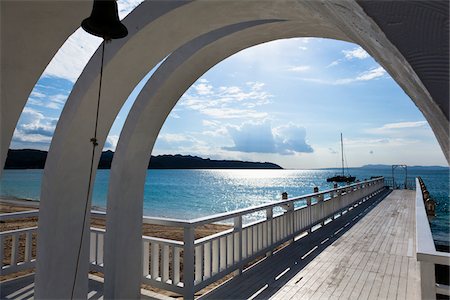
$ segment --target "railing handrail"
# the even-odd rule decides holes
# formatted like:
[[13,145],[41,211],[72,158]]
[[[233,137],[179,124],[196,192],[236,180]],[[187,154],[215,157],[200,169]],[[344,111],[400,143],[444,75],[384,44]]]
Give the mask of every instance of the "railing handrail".
[[[367,180],[340,187],[299,196],[280,201],[274,200],[270,203],[266,203],[259,205],[227,212],[219,213],[212,215],[186,220],[174,218],[155,217],[143,216],[143,223],[147,224],[162,225],[177,227],[189,228],[231,219],[240,215],[245,215],[287,204],[312,198],[331,193],[343,191],[352,188],[369,183],[384,179],[383,177]],[[92,210],[90,215],[94,217],[105,218],[106,212],[96,210]],[[0,214],[0,221],[2,216],[10,214]]]
[[418,178],[416,178],[416,245],[417,261],[423,261],[450,266],[450,253],[435,250],[436,249],[428,219],[425,208],[421,186],[419,182]]
[[0,237],[9,235],[14,234],[18,234],[33,231],[37,230],[37,226],[33,226],[35,227],[28,227],[24,228],[16,229],[5,231],[0,232]]
[[38,217],[39,210],[31,210],[27,211],[18,212],[8,213],[4,213],[0,214],[0,221],[3,221],[12,219],[23,218],[34,217]]

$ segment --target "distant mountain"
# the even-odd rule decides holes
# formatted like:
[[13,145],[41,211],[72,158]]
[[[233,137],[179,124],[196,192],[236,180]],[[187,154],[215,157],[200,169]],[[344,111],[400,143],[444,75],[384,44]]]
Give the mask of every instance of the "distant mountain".
[[[438,166],[411,166],[407,165],[408,169],[413,170],[448,170],[449,168],[450,167]],[[375,164],[368,164],[370,165],[365,165],[360,168],[373,169],[391,169],[392,167],[391,165]]]
[[[176,154],[178,155],[169,155],[151,156],[149,168],[154,169],[283,169],[280,166],[269,162],[253,162],[233,160],[217,160],[205,159],[195,156],[186,155],[188,156]],[[22,149],[20,150],[9,150],[5,165],[5,169],[43,169],[45,165],[45,161],[48,153],[45,151],[29,149]],[[103,151],[98,166],[99,169],[110,169],[112,160],[115,152],[109,151]]]
[[32,149],[27,149],[13,150],[9,149],[7,157],[5,164],[5,169],[43,169],[45,165],[45,161],[47,156],[47,151],[36,150]]

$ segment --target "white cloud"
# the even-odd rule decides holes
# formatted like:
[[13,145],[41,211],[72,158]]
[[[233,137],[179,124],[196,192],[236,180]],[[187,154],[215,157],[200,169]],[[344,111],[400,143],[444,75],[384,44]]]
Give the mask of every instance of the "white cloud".
[[341,58],[334,61],[330,63],[327,67],[327,68],[336,66],[337,65],[346,60],[348,61],[350,60],[357,59],[362,60],[370,57],[370,56],[364,49],[359,46],[351,50],[343,50],[342,53],[344,54],[344,58]]
[[336,60],[330,63],[326,68],[332,67],[338,65],[341,61],[341,59],[337,59],[339,60]]
[[357,59],[365,59],[370,57],[370,55],[362,48],[358,46],[359,47],[352,49],[354,50],[344,50],[342,51],[345,56],[346,59],[349,60],[356,58]]
[[30,95],[29,99],[28,100],[28,104],[57,110],[61,110],[68,97],[68,94],[55,94],[49,95],[37,90],[35,88]]
[[289,71],[298,72],[303,72],[311,69],[311,67],[306,65],[300,65],[298,66],[293,66],[288,69]]
[[119,18],[122,19],[126,17],[129,13],[141,3],[145,0],[119,0],[117,1],[118,5]]
[[384,125],[380,128],[381,130],[388,129],[395,129],[412,128],[423,127],[428,125],[429,124],[425,121],[417,121],[413,122],[404,122],[392,123],[388,123]]
[[381,66],[376,68],[363,72],[359,74],[355,77],[330,80],[317,78],[309,78],[303,77],[298,79],[305,81],[321,84],[334,85],[343,85],[350,84],[355,82],[368,81],[380,78],[384,76],[385,76],[386,72]]
[[79,28],[75,33],[71,35],[64,45],[60,48],[55,56],[44,72],[43,76],[57,77],[66,79],[72,82],[75,82],[79,76],[92,55],[101,43],[101,39],[86,33],[83,29]]
[[196,111],[207,116],[218,119],[236,119],[240,118],[247,119],[261,119],[267,117],[267,113],[256,110],[256,107],[264,105],[270,102],[272,95],[264,90],[264,83],[258,82],[246,82],[245,86],[221,86],[217,88],[207,82],[206,79],[201,79],[202,82],[194,84],[183,96],[178,105],[187,109]]
[[314,151],[311,146],[307,144],[306,137],[306,130],[302,127],[291,123],[289,124],[273,128],[269,122],[265,121],[260,123],[248,122],[241,124],[241,126],[228,126],[227,130],[235,145],[231,147],[223,147],[224,150],[248,153],[277,153],[283,155],[292,155],[298,153],[309,153]]
[[13,142],[21,142],[44,143],[49,144],[53,135],[54,130],[56,125],[57,119],[44,116],[42,113],[36,110],[26,107],[23,111],[13,136]]
[[189,141],[189,138],[186,136],[182,134],[162,134],[158,136],[158,138],[170,143],[171,142],[180,142]]
[[206,127],[215,127],[219,126],[219,123],[216,121],[206,120],[202,120],[202,125]]
[[[102,39],[89,34],[80,28],[75,31],[58,51],[53,59],[44,71],[43,76],[47,76],[63,78],[73,82],[75,82],[89,60],[101,43]],[[122,20],[125,16],[130,12],[140,3],[143,2],[140,0],[119,0],[118,5],[119,15]]]
[[238,118],[247,119],[262,119],[267,117],[269,113],[263,112],[258,112],[253,110],[247,109],[220,108],[204,108],[200,111],[206,115],[218,119],[240,119]]
[[366,132],[372,134],[386,137],[407,138],[407,137],[411,138],[416,139],[420,136],[431,136],[432,133],[428,124],[426,121],[406,121],[408,122],[387,123],[380,127],[368,129],[367,128]]
[[34,89],[30,95],[31,97],[42,98],[46,97],[46,95],[37,91],[34,91]]
[[202,140],[196,138],[191,134],[187,134],[161,133],[158,137],[154,148],[156,153],[161,153],[170,154],[168,153],[177,154],[184,154],[182,153],[191,154],[198,153],[199,149],[210,149],[210,145],[206,142]]
[[381,66],[365,72],[356,77],[355,81],[365,81],[370,80],[384,76],[386,73],[386,72]]
[[193,87],[199,95],[207,95],[212,93],[212,85],[210,85],[205,83],[201,83],[193,86]]
[[106,140],[105,143],[104,148],[103,146],[103,151],[108,150],[115,151],[119,138],[119,136],[117,135],[109,135]]

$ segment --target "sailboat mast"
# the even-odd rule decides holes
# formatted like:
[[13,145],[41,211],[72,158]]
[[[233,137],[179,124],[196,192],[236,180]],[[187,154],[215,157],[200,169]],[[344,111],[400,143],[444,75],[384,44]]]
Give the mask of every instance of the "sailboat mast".
[[346,176],[344,174],[344,161],[343,146],[343,141],[342,132],[341,134],[341,151],[342,167],[342,176]]

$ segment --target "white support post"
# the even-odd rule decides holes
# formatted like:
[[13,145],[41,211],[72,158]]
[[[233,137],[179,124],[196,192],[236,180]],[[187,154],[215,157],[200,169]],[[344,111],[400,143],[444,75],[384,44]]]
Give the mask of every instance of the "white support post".
[[[323,219],[325,214],[324,213],[324,195],[322,194],[317,196],[317,205],[319,205],[320,211],[320,219]],[[324,226],[324,220],[322,220],[320,224],[322,226]]]
[[[267,245],[272,245],[273,243],[274,238],[273,237],[273,208],[271,207],[267,209],[266,210],[267,229]],[[271,251],[266,252],[266,256],[271,256],[273,253],[272,249]]]
[[[240,264],[242,260],[242,216],[240,215],[234,218],[234,232],[237,233],[238,236],[237,247],[235,248],[235,252],[237,249],[237,254],[236,252],[238,259],[238,263]],[[239,269],[234,272],[234,276],[242,274],[242,266],[239,266]]]
[[194,227],[185,227],[184,230],[184,242],[183,265],[183,272],[184,276],[183,283],[184,281],[183,292],[183,296],[185,300],[194,299],[194,282],[195,276],[194,278],[195,262],[194,258],[195,256],[194,246],[195,240],[195,234]]
[[[32,234],[31,232],[27,232],[25,236],[26,236],[25,241],[25,254],[24,261],[26,262],[30,262],[32,258]],[[3,257],[4,256],[0,256],[1,260]]]
[[295,233],[294,215],[294,204],[295,203],[291,202],[288,207],[287,213],[287,217],[288,235],[292,235],[292,237],[289,242],[289,243],[293,243],[295,240],[294,231]]
[[307,204],[308,214],[308,228],[307,232],[310,233],[312,232],[312,214],[311,209],[312,211],[311,206],[311,197],[308,197],[306,200]]
[[436,288],[435,271],[435,267],[434,263],[426,262],[421,260],[420,265],[421,287],[421,293],[422,299],[436,299]]
[[3,236],[0,236],[0,271],[3,266],[4,250],[4,240]]

